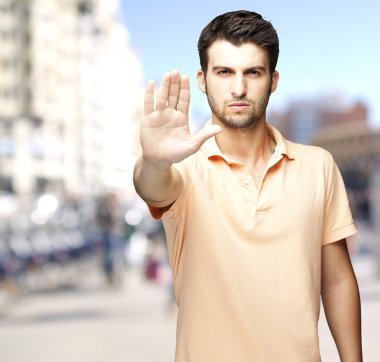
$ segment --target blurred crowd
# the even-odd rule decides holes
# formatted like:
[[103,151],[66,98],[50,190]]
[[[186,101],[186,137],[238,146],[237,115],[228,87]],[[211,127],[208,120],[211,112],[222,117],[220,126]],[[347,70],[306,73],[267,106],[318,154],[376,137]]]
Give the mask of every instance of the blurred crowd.
[[17,200],[10,195],[4,195],[0,197],[0,266],[0,290],[7,293],[28,292],[61,287],[68,283],[79,283],[81,278],[81,265],[89,262],[103,274],[104,284],[118,286],[129,267],[140,267],[143,275],[149,280],[158,281],[160,277],[159,269],[166,261],[165,239],[161,223],[153,221],[147,214],[146,208],[138,202],[132,205],[125,205],[115,192],[110,192],[96,198],[82,199],[71,195],[60,198],[52,194],[44,194],[36,198],[29,209],[19,207]]

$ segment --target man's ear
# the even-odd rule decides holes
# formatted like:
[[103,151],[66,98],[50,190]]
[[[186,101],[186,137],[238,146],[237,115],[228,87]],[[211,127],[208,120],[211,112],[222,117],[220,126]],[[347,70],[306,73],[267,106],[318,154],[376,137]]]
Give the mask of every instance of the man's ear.
[[279,73],[278,71],[274,71],[272,74],[271,79],[271,93],[272,93],[276,90],[279,79]]
[[199,69],[197,73],[198,87],[199,88],[201,92],[206,93],[206,81],[204,71],[203,73],[202,69]]

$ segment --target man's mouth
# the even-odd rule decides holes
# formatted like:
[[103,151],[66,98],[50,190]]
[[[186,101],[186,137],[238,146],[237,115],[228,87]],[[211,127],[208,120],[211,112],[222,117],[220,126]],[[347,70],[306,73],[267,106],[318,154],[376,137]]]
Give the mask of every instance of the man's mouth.
[[239,109],[241,110],[246,109],[250,107],[250,104],[246,102],[233,102],[228,104],[228,107],[234,109]]

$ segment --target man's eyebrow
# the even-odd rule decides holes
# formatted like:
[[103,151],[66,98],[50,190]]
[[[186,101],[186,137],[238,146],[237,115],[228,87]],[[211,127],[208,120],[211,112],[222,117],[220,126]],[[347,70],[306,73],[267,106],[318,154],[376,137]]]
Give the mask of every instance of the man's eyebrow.
[[224,69],[231,70],[233,69],[227,66],[217,65],[213,67],[212,70],[217,70]]
[[[259,70],[264,72],[265,70],[266,72],[266,67],[261,65],[257,65],[255,66],[251,66],[245,69],[244,71],[253,70]],[[217,65],[211,68],[213,69],[211,70],[215,71],[223,69],[229,70],[233,70],[233,68],[226,66],[221,65]]]
[[257,65],[258,66],[253,66],[246,69],[248,70],[252,70],[250,69],[264,71],[266,70],[266,67],[265,66]]

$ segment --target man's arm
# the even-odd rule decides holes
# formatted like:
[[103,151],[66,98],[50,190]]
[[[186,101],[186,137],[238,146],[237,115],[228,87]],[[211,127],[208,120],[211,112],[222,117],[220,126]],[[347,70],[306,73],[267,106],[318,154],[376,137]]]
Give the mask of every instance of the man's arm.
[[219,126],[211,125],[204,128],[195,135],[190,134],[188,119],[190,96],[189,80],[186,76],[182,76],[175,70],[170,73],[165,73],[163,77],[159,88],[156,103],[154,97],[154,81],[149,81],[146,88],[144,100],[144,115],[140,129],[140,139],[142,150],[142,155],[135,165],[134,174],[134,184],[137,192],[149,205],[164,207],[163,203],[171,204],[179,195],[183,186],[183,181],[178,171],[173,168],[172,164],[183,160],[197,151],[205,141],[222,130]]
[[327,321],[338,350],[341,362],[362,362],[361,323],[361,312],[359,291],[357,281],[351,263],[345,239],[322,246],[322,276],[321,295]]
[[134,171],[134,182],[136,191],[142,199],[143,198],[148,205],[160,207],[164,207],[169,205],[161,205],[165,201],[169,204],[176,200],[182,189],[183,185],[182,177],[176,169],[172,167],[164,168],[159,168],[144,161],[144,160],[141,156],[136,163]]

